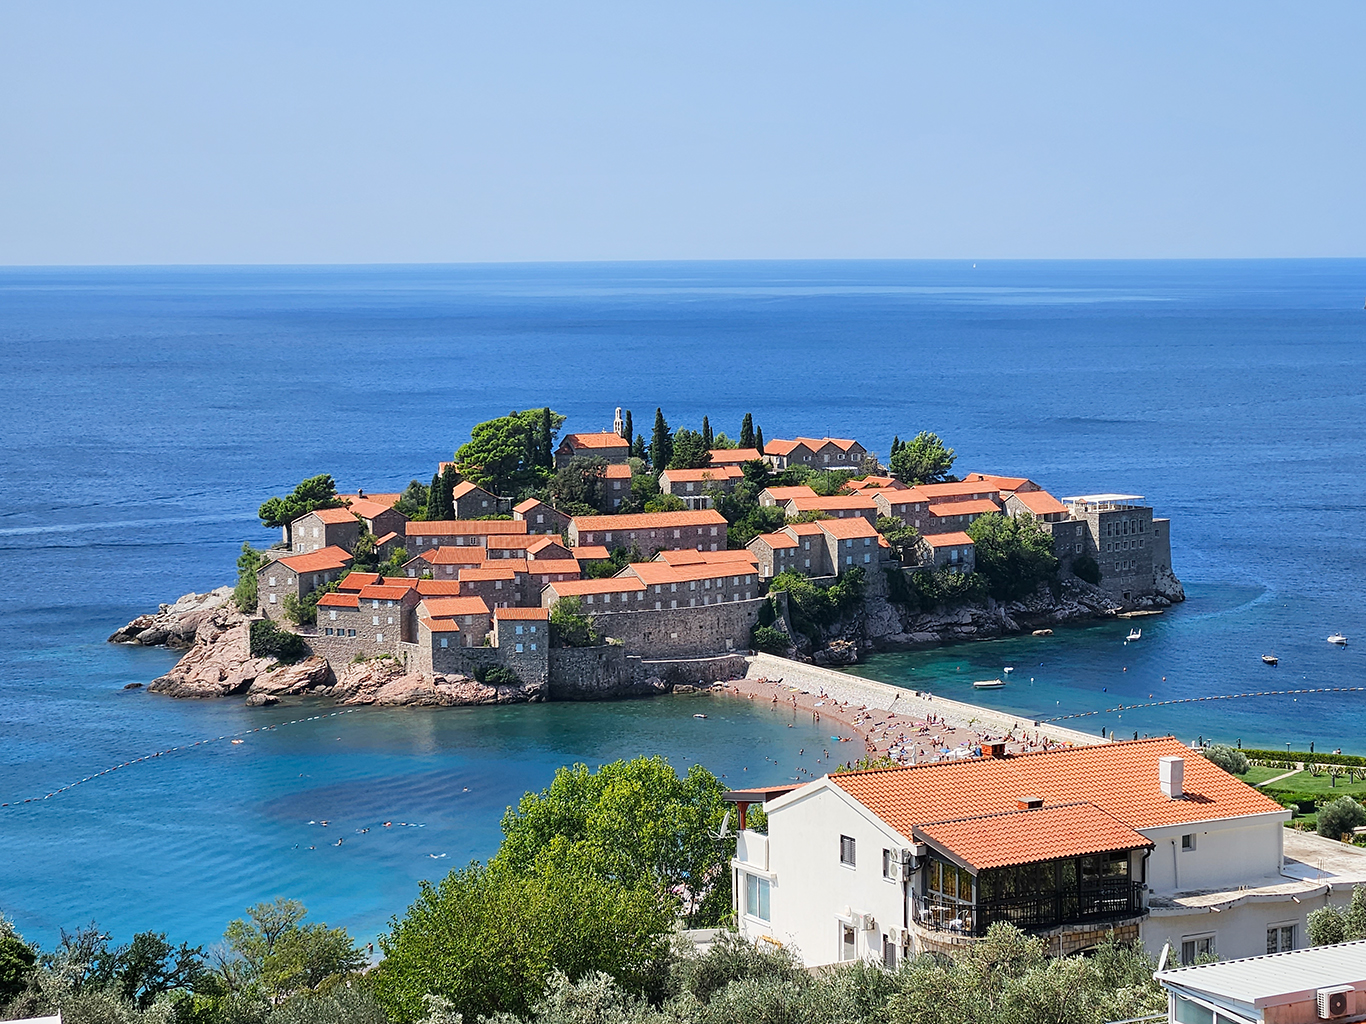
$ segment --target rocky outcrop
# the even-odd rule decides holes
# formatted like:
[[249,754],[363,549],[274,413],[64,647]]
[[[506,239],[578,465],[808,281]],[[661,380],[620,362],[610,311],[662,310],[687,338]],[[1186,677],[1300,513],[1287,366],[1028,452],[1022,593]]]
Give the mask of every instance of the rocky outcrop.
[[1185,600],[1184,586],[1181,582],[1168,567],[1161,567],[1156,571],[1155,586],[1156,593],[1170,603],[1178,603]]
[[341,673],[333,687],[324,692],[343,705],[418,706],[459,706],[537,702],[546,699],[545,684],[524,684],[512,686],[497,686],[481,683],[467,677],[438,675],[432,678],[409,672],[396,659],[381,657],[348,665]]
[[190,593],[182,596],[174,604],[161,604],[157,613],[140,615],[110,636],[108,642],[179,648],[188,648],[194,645],[198,628],[223,606],[230,606],[233,588],[224,586],[203,594]]
[[182,698],[211,698],[243,693],[253,693],[273,696],[305,694],[326,686],[331,680],[331,670],[323,658],[311,657],[294,664],[283,664],[273,657],[253,658],[250,652],[247,617],[227,606],[220,606],[209,613],[196,630],[191,648],[169,672],[148,685],[149,691]]

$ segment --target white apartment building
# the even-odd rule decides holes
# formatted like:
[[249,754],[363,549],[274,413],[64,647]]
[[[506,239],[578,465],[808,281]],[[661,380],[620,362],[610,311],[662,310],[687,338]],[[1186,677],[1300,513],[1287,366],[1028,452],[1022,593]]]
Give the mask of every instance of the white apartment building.
[[[1352,883],[1366,879],[1366,854],[1282,827],[1290,812],[1169,737],[1009,756],[999,744],[984,758],[831,775],[807,784],[731,792],[742,818],[733,865],[736,918],[745,937],[791,946],[808,966],[868,958],[894,966],[900,957],[924,951],[948,952],[979,940],[994,921],[1007,921],[1047,939],[1055,955],[1087,949],[1112,932],[1122,941],[1142,940],[1154,952],[1170,942],[1175,962],[1189,963],[1205,951],[1228,959],[1305,946],[1306,913],[1349,898]],[[744,829],[745,810],[761,803],[768,815],[768,835]]]

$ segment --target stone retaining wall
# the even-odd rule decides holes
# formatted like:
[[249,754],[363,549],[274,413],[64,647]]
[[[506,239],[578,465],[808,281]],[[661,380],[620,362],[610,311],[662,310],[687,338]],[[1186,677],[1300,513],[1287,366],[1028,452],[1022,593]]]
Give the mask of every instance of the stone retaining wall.
[[1002,734],[1009,732],[1038,734],[1050,740],[1081,745],[1099,744],[1105,742],[1098,736],[1051,724],[1037,725],[1027,717],[947,699],[884,683],[766,654],[747,657],[748,666],[744,678],[778,680],[814,693],[823,691],[834,700],[922,717],[932,713],[952,725]]

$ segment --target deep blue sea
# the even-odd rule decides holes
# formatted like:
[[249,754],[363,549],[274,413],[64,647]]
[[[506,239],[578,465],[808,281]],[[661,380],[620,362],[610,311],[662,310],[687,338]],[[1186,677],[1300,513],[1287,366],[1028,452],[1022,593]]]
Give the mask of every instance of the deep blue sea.
[[[604,429],[621,404],[645,433],[659,405],[672,424],[736,432],[747,410],[768,436],[851,435],[885,456],[893,435],[934,429],[958,451],[958,468],[1032,477],[1055,493],[1141,493],[1172,522],[1173,559],[1191,600],[1143,626],[1144,640],[1125,647],[1126,624],[1104,623],[1032,637],[875,658],[862,672],[967,699],[971,680],[1015,666],[1008,688],[977,698],[1033,716],[1072,714],[1141,702],[1262,690],[1366,685],[1366,537],[1366,261],[1253,262],[859,262],[196,269],[0,269],[0,803],[37,795],[158,749],[300,718],[300,709],[247,709],[235,701],[188,704],[122,688],[162,673],[174,655],[104,644],[108,632],[159,602],[229,582],[240,543],[272,540],[253,515],[262,500],[317,472],[332,472],[343,489],[392,490],[430,476],[480,419],[546,403],[569,416],[569,430]],[[371,710],[284,726],[127,767],[48,800],[0,809],[0,910],[40,941],[93,918],[122,938],[147,927],[206,944],[249,903],[285,894],[368,940],[413,899],[418,883],[495,850],[502,810],[565,764],[657,752],[753,783],[786,778],[798,750],[821,739],[782,715],[707,695],[625,703],[451,710]],[[1205,702],[1078,718],[1079,726],[1366,752],[1366,692]],[[1361,643],[1337,650],[1323,639],[1338,629]]]

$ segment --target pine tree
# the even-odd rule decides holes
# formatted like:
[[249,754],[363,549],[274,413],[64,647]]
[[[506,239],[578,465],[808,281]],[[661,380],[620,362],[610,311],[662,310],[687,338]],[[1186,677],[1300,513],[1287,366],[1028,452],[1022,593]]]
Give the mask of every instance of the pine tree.
[[743,418],[742,424],[740,432],[739,445],[742,448],[751,448],[755,447],[755,435],[752,416],[750,413],[746,413]]
[[647,458],[648,454],[648,450],[642,434],[636,434],[635,439],[632,445],[631,456],[643,460]]
[[701,432],[705,446],[709,449],[713,448],[714,440],[713,433],[709,423],[708,417],[704,415]]
[[625,411],[622,437],[630,443],[634,435],[631,411],[629,409]]
[[553,435],[551,412],[548,407],[543,407],[539,432],[538,457],[539,466],[552,470],[554,466],[554,456],[552,439]]
[[672,437],[661,409],[657,408],[655,420],[650,447],[650,459],[652,467],[658,472],[667,467],[672,455]]
[[762,429],[761,427],[756,430],[755,443],[755,447],[758,451],[760,455],[764,455],[764,441]]

